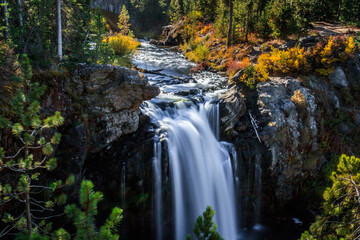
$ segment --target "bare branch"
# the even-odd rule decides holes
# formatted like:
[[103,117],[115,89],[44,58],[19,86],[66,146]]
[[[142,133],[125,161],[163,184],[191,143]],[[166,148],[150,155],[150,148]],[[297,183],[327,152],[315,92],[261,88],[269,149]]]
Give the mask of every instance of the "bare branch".
[[255,119],[253,117],[251,113],[251,111],[249,111],[249,115],[250,117],[251,123],[255,131],[257,137],[260,143],[261,143],[261,139],[260,138],[257,130],[258,128],[258,126]]

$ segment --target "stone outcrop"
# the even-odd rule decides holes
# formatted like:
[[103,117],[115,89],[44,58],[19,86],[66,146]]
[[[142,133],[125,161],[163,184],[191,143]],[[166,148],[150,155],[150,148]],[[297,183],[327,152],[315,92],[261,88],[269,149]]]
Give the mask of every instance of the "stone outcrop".
[[93,141],[97,148],[108,145],[115,140],[124,135],[134,132],[138,129],[139,121],[139,108],[142,102],[151,99],[160,93],[159,87],[150,85],[146,77],[141,75],[136,71],[127,69],[122,67],[104,66],[95,66],[93,67],[83,66],[76,71],[73,79],[77,86],[77,93],[80,97],[82,104],[82,111],[88,115],[89,122],[94,130],[95,135]]
[[[276,178],[276,195],[279,200],[291,200],[292,196],[294,180],[301,179],[304,172],[316,173],[321,166],[323,157],[318,152],[318,148],[317,139],[318,129],[316,121],[316,113],[317,105],[315,102],[315,98],[309,89],[302,86],[300,82],[293,78],[281,78],[273,77],[267,82],[258,84],[257,88],[258,94],[258,104],[263,123],[269,122],[260,133],[261,139],[270,150],[272,154],[271,165],[272,173]],[[292,99],[295,91],[300,91],[304,101],[303,106]],[[315,153],[311,156],[306,154],[310,152]]]
[[330,83],[335,87],[340,88],[347,88],[349,84],[348,83],[347,78],[344,71],[343,70],[340,66],[336,66],[334,71],[333,72],[329,74]]
[[48,87],[47,99],[43,102],[43,108],[48,112],[60,111],[65,120],[64,124],[59,130],[62,135],[62,140],[55,152],[59,165],[57,173],[60,179],[73,173],[76,177],[77,181],[81,181],[85,163],[90,154],[100,154],[114,143],[127,136],[137,131],[141,120],[139,107],[142,102],[150,99],[158,95],[161,92],[157,86],[150,85],[147,78],[136,71],[121,67],[92,65],[83,65],[76,66],[74,71],[70,73],[48,72],[35,73],[35,81],[43,81]]

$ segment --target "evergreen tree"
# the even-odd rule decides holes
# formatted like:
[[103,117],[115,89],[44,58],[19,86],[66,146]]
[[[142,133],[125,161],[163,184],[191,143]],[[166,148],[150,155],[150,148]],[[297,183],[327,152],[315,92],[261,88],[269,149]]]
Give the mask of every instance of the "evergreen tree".
[[118,22],[117,26],[121,34],[126,35],[133,36],[133,34],[131,30],[130,29],[131,24],[130,23],[130,17],[125,5],[123,5],[121,12],[118,18]]
[[[208,206],[202,216],[199,216],[196,221],[194,226],[193,231],[195,235],[198,240],[222,240],[222,238],[218,232],[215,230],[217,230],[217,226],[212,220],[215,213],[215,211],[209,206]],[[192,238],[188,234],[187,239],[189,240]]]
[[66,207],[65,211],[68,215],[70,219],[72,219],[77,229],[75,240],[115,240],[119,239],[119,235],[116,232],[116,228],[119,224],[123,218],[122,214],[123,210],[119,208],[115,207],[112,211],[109,218],[106,221],[104,225],[97,229],[95,223],[95,217],[98,211],[97,208],[98,203],[103,200],[103,194],[100,192],[94,192],[93,188],[94,186],[92,182],[84,180],[81,184],[80,195],[80,208],[73,204]]
[[[36,184],[40,180],[41,174],[44,170],[53,171],[56,167],[56,159],[52,157],[53,147],[60,142],[61,134],[54,131],[62,124],[64,120],[59,112],[55,112],[55,114],[46,118],[42,118],[40,100],[45,91],[45,86],[31,82],[32,74],[31,66],[27,56],[23,55],[21,66],[22,73],[21,78],[17,79],[22,86],[17,92],[13,100],[11,112],[11,118],[6,118],[0,115],[0,127],[11,134],[15,139],[14,144],[6,153],[4,148],[0,147],[0,170],[5,174],[11,174],[11,181],[5,177],[1,179],[0,190],[0,205],[5,208],[9,202],[18,201],[24,204],[24,210],[16,216],[10,213],[4,213],[3,220],[8,226],[0,233],[4,235],[8,234],[11,230],[16,229],[23,232],[29,238],[36,234],[48,234],[51,223],[47,223],[43,221],[38,222],[41,216],[36,215],[40,212],[51,213],[54,206],[64,204],[66,200],[66,194],[51,197],[56,189],[64,186],[61,180],[54,182],[47,186]],[[46,201],[39,197],[40,192],[42,194],[46,193],[49,197]],[[67,184],[73,183],[73,177],[68,179]],[[15,214],[20,212],[14,210]]]
[[64,11],[65,15],[64,18],[68,20],[64,24],[63,22],[64,27],[63,31],[64,45],[64,53],[67,54],[68,59],[72,62],[87,62],[89,59],[89,55],[90,47],[89,43],[92,14],[91,11],[91,0],[74,0],[72,1],[67,1],[63,2],[65,6],[66,11]]
[[95,44],[95,63],[99,62],[98,61],[99,56],[100,52],[104,47],[103,44],[104,46],[103,40],[104,36],[103,36],[106,32],[106,28],[105,26],[106,22],[102,15],[101,11],[98,6],[95,10],[94,15],[91,22],[91,32],[92,32],[94,36],[92,39]]
[[321,215],[316,218],[316,222],[311,225],[310,230],[302,234],[301,239],[305,240],[326,239],[355,239],[359,236],[360,222],[360,158],[352,156],[350,157],[343,154],[340,158],[337,166],[337,170],[330,175],[330,179],[332,182],[332,186],[326,189],[323,195],[324,200],[323,205],[323,211]]

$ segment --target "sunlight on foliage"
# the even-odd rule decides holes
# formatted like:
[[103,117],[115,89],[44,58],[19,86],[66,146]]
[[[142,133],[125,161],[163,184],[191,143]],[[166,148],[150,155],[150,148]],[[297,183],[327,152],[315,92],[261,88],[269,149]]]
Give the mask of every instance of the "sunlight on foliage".
[[103,42],[108,42],[109,46],[113,49],[116,54],[121,56],[130,54],[135,52],[138,47],[140,46],[140,42],[139,42],[135,39],[131,37],[120,34],[117,34],[113,35],[103,39]]

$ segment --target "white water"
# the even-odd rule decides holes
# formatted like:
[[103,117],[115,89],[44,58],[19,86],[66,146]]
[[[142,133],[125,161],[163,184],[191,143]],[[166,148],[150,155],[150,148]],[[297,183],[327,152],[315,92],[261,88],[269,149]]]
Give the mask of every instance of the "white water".
[[[158,127],[155,136],[153,163],[155,200],[154,205],[154,217],[156,236],[158,240],[173,238],[177,240],[185,240],[187,234],[191,234],[197,217],[203,213],[208,205],[215,210],[214,222],[218,225],[218,231],[225,240],[237,240],[237,218],[235,188],[235,179],[233,175],[233,167],[237,167],[236,158],[236,152],[231,144],[218,141],[219,135],[219,105],[213,102],[222,90],[221,85],[226,79],[213,73],[205,72],[198,74],[190,74],[190,68],[195,65],[188,62],[181,54],[153,46],[143,41],[139,54],[134,59],[134,64],[147,69],[164,69],[161,73],[191,79],[189,82],[178,82],[174,79],[152,74],[146,74],[150,81],[161,87],[161,94],[156,98],[143,104],[142,111],[151,117],[152,122]],[[173,199],[173,204],[165,204],[163,189],[163,179],[168,179],[171,186],[172,197],[165,199]],[[162,175],[162,162],[167,154],[169,159],[170,176]],[[173,222],[174,236],[165,236],[163,232],[170,231],[163,226],[169,227],[166,222]],[[178,92],[188,91],[196,88],[198,91],[185,97],[181,96]],[[168,153],[162,153],[160,140],[164,141]],[[163,209],[167,206],[172,206],[173,210]],[[163,219],[172,215],[175,219]],[[170,211],[174,214],[164,214]]]
[[154,140],[154,151],[153,164],[154,176],[155,202],[154,206],[155,212],[156,235],[156,239],[161,240],[162,238],[162,184],[161,186],[162,181],[161,160],[162,153],[161,150],[161,143],[158,136],[156,136]]
[[[218,104],[200,103],[198,107],[194,105],[188,108],[184,102],[178,102],[174,107],[163,111],[155,105],[149,104],[146,109],[152,117],[159,125],[166,137],[170,166],[174,202],[175,224],[175,239],[180,240],[185,239],[187,234],[192,233],[192,229],[196,219],[200,215],[204,212],[207,206],[212,206],[216,213],[214,218],[215,222],[218,226],[219,233],[227,240],[236,239],[236,232],[237,220],[235,208],[234,178],[231,157],[229,150],[232,146],[227,143],[222,143],[218,141],[214,133],[218,133],[218,129],[212,129],[210,122],[214,123],[215,128],[219,128]],[[156,156],[154,158],[154,168],[157,175],[155,187],[156,196],[161,197],[158,181],[160,176],[158,167],[159,163],[155,160],[161,156],[161,148],[155,142]],[[157,223],[161,223],[161,198],[155,203],[156,209]],[[162,230],[158,225],[157,230],[157,239],[162,239],[160,234]]]

